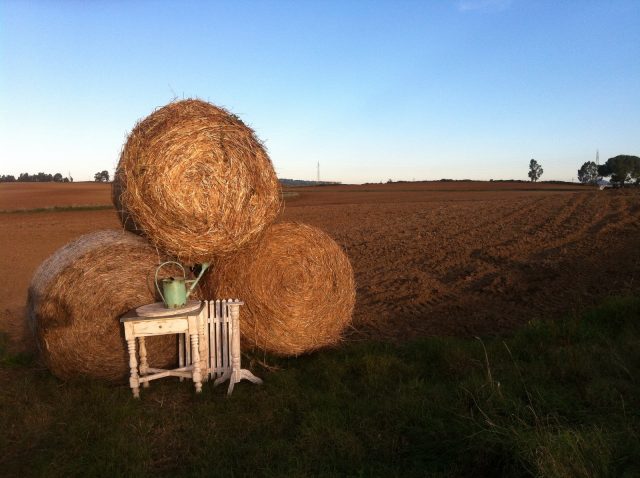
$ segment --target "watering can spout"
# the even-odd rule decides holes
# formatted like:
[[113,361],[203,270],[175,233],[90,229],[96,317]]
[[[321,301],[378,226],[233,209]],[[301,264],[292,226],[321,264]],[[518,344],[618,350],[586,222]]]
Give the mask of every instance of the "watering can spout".
[[210,265],[210,263],[206,262],[201,264],[201,268],[200,272],[197,277],[188,290],[186,294],[186,298],[188,298],[202,277],[204,273]]

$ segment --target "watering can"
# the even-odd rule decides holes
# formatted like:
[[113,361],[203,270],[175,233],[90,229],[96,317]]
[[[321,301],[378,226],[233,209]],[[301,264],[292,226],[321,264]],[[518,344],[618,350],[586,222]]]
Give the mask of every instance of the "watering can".
[[[202,268],[198,276],[195,280],[187,280],[184,267],[180,263],[173,261],[168,261],[163,263],[156,269],[155,278],[155,285],[162,298],[164,303],[167,308],[177,308],[186,304],[187,300],[205,271],[209,267],[210,263],[203,263],[201,266]],[[162,279],[162,291],[158,283],[158,271],[167,264],[177,264],[182,270],[183,274],[183,278],[177,278],[171,277]],[[189,284],[190,286],[187,291]]]

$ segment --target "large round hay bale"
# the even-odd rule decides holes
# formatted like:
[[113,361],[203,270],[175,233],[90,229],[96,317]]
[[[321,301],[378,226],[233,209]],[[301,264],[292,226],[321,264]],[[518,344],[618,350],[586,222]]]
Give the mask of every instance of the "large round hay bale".
[[256,245],[241,252],[234,257],[217,262],[203,284],[204,293],[211,298],[238,298],[246,303],[241,310],[241,334],[246,345],[254,346],[278,355],[293,356],[338,343],[344,329],[351,321],[355,298],[355,286],[352,268],[348,258],[338,244],[324,232],[316,228],[301,223],[281,223],[270,226]]
[[171,103],[157,110],[134,127],[124,146],[116,173],[113,192],[114,203],[127,230],[141,230],[155,246],[187,263],[200,263],[232,253],[256,239],[266,226],[273,222],[281,209],[281,195],[279,183],[271,162],[264,148],[251,129],[233,114],[203,101],[190,99]]
[[[155,267],[161,259],[156,250],[140,237],[125,231],[107,230],[85,235],[61,248],[41,264],[33,276],[28,293],[28,319],[44,361],[53,374],[64,380],[82,376],[120,382],[128,376],[128,354],[119,317],[130,309],[155,301],[154,280]],[[152,366],[163,367],[176,361],[177,346],[175,335],[161,336],[147,339],[148,358]]]

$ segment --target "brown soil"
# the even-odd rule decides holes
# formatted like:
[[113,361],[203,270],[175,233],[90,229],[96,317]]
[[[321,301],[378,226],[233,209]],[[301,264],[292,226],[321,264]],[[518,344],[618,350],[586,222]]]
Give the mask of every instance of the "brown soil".
[[33,346],[32,338],[27,329],[25,317],[25,309],[28,286],[36,269],[43,260],[68,242],[86,233],[107,228],[119,228],[119,223],[114,210],[98,211],[64,212],[24,213],[0,213],[0,247],[3,252],[0,258],[0,328],[0,332],[7,332],[13,345],[19,348],[21,344]]
[[83,183],[16,183],[0,183],[0,211],[53,207],[107,205],[111,204],[111,185],[106,183],[87,182]]
[[[347,338],[403,339],[427,335],[480,335],[505,333],[535,317],[556,317],[593,303],[612,293],[640,292],[640,190],[602,191],[568,185],[538,185],[488,182],[484,183],[416,183],[288,189],[299,194],[288,199],[283,219],[301,221],[323,228],[344,247],[352,262],[358,286],[354,325]],[[7,332],[17,349],[32,348],[32,341],[23,324],[26,293],[31,276],[42,260],[68,241],[93,230],[120,227],[114,210],[96,211],[0,214],[0,246],[4,252],[0,260],[1,277],[0,332]],[[0,189],[0,204],[21,204],[4,185]],[[34,192],[51,185],[30,185]],[[77,197],[88,197],[82,188]],[[84,204],[86,199],[77,199],[74,204]],[[49,199],[47,206],[60,205]],[[108,186],[106,190],[104,203],[108,203]]]

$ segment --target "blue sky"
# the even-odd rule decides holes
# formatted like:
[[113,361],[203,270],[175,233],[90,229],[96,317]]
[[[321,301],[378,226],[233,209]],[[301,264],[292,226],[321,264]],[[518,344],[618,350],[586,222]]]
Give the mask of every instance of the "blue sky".
[[279,177],[314,179],[319,160],[322,179],[357,183],[390,179],[501,178],[526,179],[529,158],[535,158],[545,168],[543,179],[571,180],[582,163],[594,159],[598,147],[601,160],[619,154],[640,154],[640,1],[578,1],[572,2],[508,0],[404,1],[88,2],[18,2],[2,0],[0,12],[0,174],[70,171],[75,180],[90,180],[96,171],[115,168],[123,142],[136,121],[175,98],[198,97],[229,108],[254,128],[266,144]]

